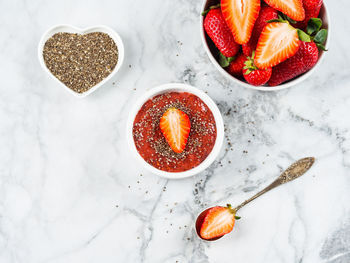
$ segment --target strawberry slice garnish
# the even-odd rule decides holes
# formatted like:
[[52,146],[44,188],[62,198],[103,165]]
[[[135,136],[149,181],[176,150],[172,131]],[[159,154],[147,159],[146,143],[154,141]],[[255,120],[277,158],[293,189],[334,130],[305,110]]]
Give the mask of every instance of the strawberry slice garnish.
[[260,0],[221,0],[221,5],[222,13],[228,26],[231,30],[233,34],[235,41],[239,44],[244,44],[248,42],[251,36],[252,31],[256,20],[259,15],[260,7]]
[[287,22],[272,22],[265,26],[262,32],[257,45],[255,59],[254,61],[256,66],[260,69],[265,69],[276,65],[282,62],[296,54],[300,45],[300,41],[298,35],[298,31]]
[[304,11],[302,0],[264,0],[267,4],[276,9],[280,11],[292,19],[296,21],[303,21],[305,18],[305,9]]
[[171,148],[174,152],[179,153],[183,152],[186,146],[187,140],[189,136],[191,125],[190,120],[187,114],[180,110],[175,108],[169,108],[163,115],[160,120],[160,128],[167,142]]
[[233,210],[229,204],[227,207],[218,206],[210,208],[207,212],[205,216],[202,224],[200,228],[200,236],[204,239],[210,240],[224,235],[230,233],[233,229],[235,222],[235,212],[234,208]]

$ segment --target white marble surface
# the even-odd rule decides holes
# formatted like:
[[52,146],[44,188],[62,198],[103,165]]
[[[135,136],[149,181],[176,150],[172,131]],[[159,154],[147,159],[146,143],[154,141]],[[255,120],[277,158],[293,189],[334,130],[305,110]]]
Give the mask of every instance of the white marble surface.
[[[0,97],[0,262],[4,263],[177,262],[245,262],[249,263],[278,262],[321,262],[350,263],[350,120],[348,114],[350,106],[350,60],[348,31],[350,2],[346,0],[328,1],[334,27],[331,48],[319,70],[306,82],[292,89],[271,93],[252,91],[236,86],[223,78],[210,63],[200,42],[199,25],[200,0],[97,1],[29,1],[1,0],[0,5],[1,51],[0,70],[1,74]],[[222,111],[227,128],[227,138],[233,143],[231,152],[227,139],[220,157],[208,170],[193,178],[177,181],[164,180],[146,172],[132,159],[127,149],[125,138],[125,122],[131,104],[150,87],[168,82],[185,82],[205,90],[217,103]],[[63,90],[40,68],[37,57],[37,45],[42,33],[59,22],[83,27],[101,24],[110,26],[120,33],[124,40],[126,49],[125,66],[113,80],[86,99],[77,99]],[[271,182],[281,170],[298,158],[311,155],[317,157],[317,162],[308,174],[297,181],[270,193],[240,211],[241,218],[232,234],[215,243],[205,244],[194,235],[193,225],[194,217],[204,206],[228,203],[237,204]]]

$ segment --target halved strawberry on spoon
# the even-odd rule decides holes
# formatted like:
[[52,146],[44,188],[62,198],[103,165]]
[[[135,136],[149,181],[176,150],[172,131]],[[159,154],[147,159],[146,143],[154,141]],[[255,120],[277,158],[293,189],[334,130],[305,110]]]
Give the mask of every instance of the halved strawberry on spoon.
[[259,15],[260,7],[260,0],[221,0],[221,8],[223,16],[234,37],[235,41],[239,44],[244,44],[248,42],[251,36],[254,24]]
[[191,125],[190,120],[187,114],[180,110],[173,107],[167,110],[163,115],[160,120],[160,127],[161,131],[170,147],[174,152],[179,153],[183,152],[186,147],[187,141],[190,133]]
[[219,206],[213,207],[207,210],[199,231],[200,237],[207,240],[215,239],[231,232],[233,229],[235,223],[235,219],[240,219],[235,215],[236,211],[229,204],[225,207]]
[[302,0],[264,0],[268,5],[278,10],[289,17],[290,18],[296,21],[303,21],[305,18],[305,9],[304,11]]

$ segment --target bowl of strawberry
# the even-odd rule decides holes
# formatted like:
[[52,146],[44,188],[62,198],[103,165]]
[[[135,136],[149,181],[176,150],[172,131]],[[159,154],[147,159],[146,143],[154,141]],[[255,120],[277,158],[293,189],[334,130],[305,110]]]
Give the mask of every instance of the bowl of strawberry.
[[217,69],[226,77],[236,83],[248,88],[269,91],[278,90],[290,87],[302,82],[310,76],[321,62],[328,48],[329,42],[330,21],[325,2],[321,0],[212,0],[206,0],[203,4],[201,18],[201,32],[203,44],[210,59]]

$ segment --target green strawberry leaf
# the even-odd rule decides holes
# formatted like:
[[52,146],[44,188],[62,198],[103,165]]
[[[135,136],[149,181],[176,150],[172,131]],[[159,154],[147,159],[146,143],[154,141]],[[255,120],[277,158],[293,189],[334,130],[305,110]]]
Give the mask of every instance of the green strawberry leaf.
[[294,20],[285,15],[285,14],[282,13],[278,15],[278,19],[272,19],[267,21],[267,23],[278,22],[287,23],[289,22],[290,24],[294,24],[298,23]]
[[324,44],[324,42],[325,42],[327,38],[328,32],[326,29],[321,29],[316,35],[314,38],[314,42],[320,44]]
[[234,57],[228,57],[228,60],[229,64],[235,60],[236,58],[236,56],[232,56]]
[[291,24],[296,24],[297,22],[289,17],[287,15],[283,14],[284,20],[286,20]]
[[322,50],[324,51],[328,51],[323,44],[317,43],[316,42],[316,46]]
[[303,31],[299,29],[297,29],[298,35],[300,40],[306,42],[311,42],[311,37]]
[[317,32],[319,31],[322,26],[322,20],[319,18],[311,18],[308,22],[306,30],[307,34],[312,35]]
[[220,66],[224,68],[229,66],[231,62],[235,60],[235,57],[228,57],[224,56],[220,51],[219,54],[219,62]]
[[282,23],[286,21],[282,19],[270,19],[272,20],[268,20],[267,23],[278,22],[282,22]]
[[220,2],[219,4],[212,6],[211,6],[206,10],[203,11],[201,15],[203,16],[207,15],[207,14],[210,10],[215,9],[221,7],[221,6]]
[[236,221],[237,220],[241,219],[241,217],[239,216],[235,216]]

